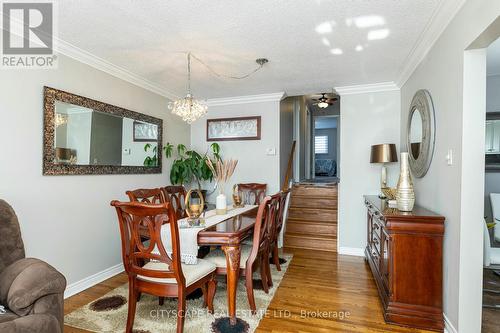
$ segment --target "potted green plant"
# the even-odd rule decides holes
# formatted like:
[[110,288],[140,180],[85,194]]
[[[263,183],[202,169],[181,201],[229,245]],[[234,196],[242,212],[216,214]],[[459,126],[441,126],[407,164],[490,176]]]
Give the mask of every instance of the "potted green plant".
[[[157,166],[158,161],[157,146],[155,145],[152,149],[153,156],[147,156],[142,164],[147,167],[152,167]],[[150,143],[146,143],[148,144],[145,144],[144,149],[145,153],[146,151],[147,153],[152,146]]]
[[[175,150],[176,156],[172,164],[170,175],[170,180],[172,184],[186,185],[195,182],[200,190],[204,193],[207,192],[201,189],[201,181],[212,181],[214,177],[213,173],[206,163],[208,159],[215,161],[220,160],[220,146],[216,143],[212,143],[207,151],[203,155],[193,150],[188,150],[184,144],[178,144]],[[171,158],[174,154],[174,145],[170,143],[167,143],[164,148],[165,154],[167,158]]]

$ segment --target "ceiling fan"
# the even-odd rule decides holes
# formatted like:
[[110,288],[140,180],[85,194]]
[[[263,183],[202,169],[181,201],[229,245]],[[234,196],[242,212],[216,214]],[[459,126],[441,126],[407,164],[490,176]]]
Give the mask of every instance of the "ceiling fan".
[[326,94],[327,93],[322,93],[320,98],[316,99],[314,99],[312,100],[316,102],[312,104],[315,105],[316,105],[320,108],[327,108],[328,106],[333,105],[334,102],[338,100],[338,98],[337,97],[329,98],[325,96]]

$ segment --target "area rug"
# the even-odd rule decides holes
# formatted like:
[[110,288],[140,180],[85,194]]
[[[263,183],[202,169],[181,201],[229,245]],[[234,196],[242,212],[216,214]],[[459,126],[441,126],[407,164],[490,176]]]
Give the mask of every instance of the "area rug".
[[[292,259],[292,255],[282,254],[281,272],[277,271],[274,265],[271,265],[271,270],[273,285],[267,295],[262,289],[260,275],[257,271],[254,276],[254,293],[257,310],[256,316],[251,314],[244,283],[244,278],[240,278],[237,291],[237,315],[239,319],[236,326],[228,327],[227,322],[227,296],[225,279],[219,279],[214,300],[214,314],[210,314],[203,305],[203,298],[198,291],[188,296],[184,332],[191,333],[211,332],[215,333],[236,332],[249,333],[254,331],[258,325],[260,320],[267,315],[266,311]],[[128,284],[124,284],[108,293],[102,297],[66,315],[64,319],[66,325],[94,332],[104,333],[117,332],[124,332],[126,323],[127,315]],[[177,299],[165,299],[164,306],[159,306],[157,297],[143,294],[137,305],[134,327],[134,333],[168,333],[176,331],[176,323]]]

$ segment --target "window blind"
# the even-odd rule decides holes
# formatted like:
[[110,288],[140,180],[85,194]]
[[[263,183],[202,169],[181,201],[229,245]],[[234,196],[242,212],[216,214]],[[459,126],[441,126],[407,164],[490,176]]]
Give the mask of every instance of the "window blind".
[[315,154],[328,154],[328,136],[324,135],[319,135],[321,136],[315,136]]

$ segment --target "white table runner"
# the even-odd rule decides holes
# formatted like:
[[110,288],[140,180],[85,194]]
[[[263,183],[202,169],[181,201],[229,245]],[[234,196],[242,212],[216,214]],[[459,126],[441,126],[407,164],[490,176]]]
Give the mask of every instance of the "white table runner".
[[[197,238],[197,234],[201,231],[225,220],[244,213],[258,207],[255,205],[245,205],[245,207],[239,208],[234,208],[229,204],[227,214],[223,215],[216,215],[215,209],[205,212],[205,226],[201,227],[188,227],[187,218],[180,219],[178,220],[179,234],[181,258],[181,261],[187,264],[197,264],[198,247]],[[171,246],[172,242],[171,239],[170,224],[164,224],[161,229],[161,238],[166,251],[170,254],[172,251]],[[160,252],[156,249],[153,252],[157,254]]]

